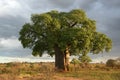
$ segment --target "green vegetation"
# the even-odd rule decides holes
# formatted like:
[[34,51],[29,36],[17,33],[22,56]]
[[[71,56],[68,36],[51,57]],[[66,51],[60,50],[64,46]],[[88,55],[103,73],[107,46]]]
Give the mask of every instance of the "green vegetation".
[[107,52],[111,50],[112,46],[112,40],[106,35],[102,33],[96,31],[96,22],[93,20],[87,17],[84,11],[79,9],[75,9],[68,12],[66,12],[52,11],[40,14],[35,14],[31,16],[31,22],[29,23],[24,24],[19,34],[20,34],[19,40],[20,40],[24,48],[29,48],[33,50],[32,54],[35,56],[39,55],[40,57],[46,51],[49,55],[53,56],[55,53],[55,67],[59,69],[65,70],[65,67],[68,66],[69,62],[69,58],[67,59],[65,54],[74,55],[79,55],[81,61],[86,63],[91,61],[87,54],[90,53],[97,54],[101,52],[106,51]]

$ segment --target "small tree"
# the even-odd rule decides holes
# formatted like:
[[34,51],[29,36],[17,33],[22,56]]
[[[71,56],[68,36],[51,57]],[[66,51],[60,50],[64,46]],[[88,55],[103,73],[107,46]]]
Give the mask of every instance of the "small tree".
[[88,63],[92,61],[90,57],[86,55],[83,54],[78,56],[80,57],[78,58],[82,64],[80,65],[84,68],[85,67],[88,67]]
[[79,56],[79,58],[80,62],[84,63],[88,63],[92,61],[90,57],[86,55],[83,55]]
[[80,61],[78,60],[79,59],[73,58],[71,62],[73,65],[74,63],[74,68],[76,64],[80,64]]
[[77,70],[76,67],[77,64],[80,64],[80,61],[78,59],[74,58],[73,58],[71,62],[73,65],[74,63],[74,70],[76,71]]

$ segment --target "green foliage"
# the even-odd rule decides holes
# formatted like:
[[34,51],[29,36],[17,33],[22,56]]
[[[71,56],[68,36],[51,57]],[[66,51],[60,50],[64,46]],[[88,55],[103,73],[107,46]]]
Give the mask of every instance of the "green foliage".
[[24,48],[29,48],[33,50],[32,54],[35,56],[39,55],[40,57],[45,52],[43,51],[47,51],[49,55],[53,56],[55,52],[54,53],[54,48],[56,44],[60,47],[61,51],[65,51],[67,45],[70,45],[70,51],[72,55],[86,54],[90,52],[96,54],[97,54],[104,51],[104,50],[107,51],[111,50],[112,46],[112,41],[105,35],[101,33],[96,32],[96,23],[95,21],[88,18],[83,10],[75,9],[76,10],[72,10],[69,12],[64,12],[52,11],[40,14],[35,14],[31,16],[31,23],[28,23],[24,24],[19,34],[20,34],[19,40],[20,40]]
[[79,56],[79,58],[80,62],[84,63],[88,63],[92,61],[90,57],[86,55],[83,55]]
[[112,47],[112,43],[111,39],[109,39],[106,35],[101,33],[96,32],[94,33],[95,35],[94,36],[93,47],[91,51],[92,52],[95,54],[97,54],[104,51],[104,49],[107,53],[108,52],[110,51]]

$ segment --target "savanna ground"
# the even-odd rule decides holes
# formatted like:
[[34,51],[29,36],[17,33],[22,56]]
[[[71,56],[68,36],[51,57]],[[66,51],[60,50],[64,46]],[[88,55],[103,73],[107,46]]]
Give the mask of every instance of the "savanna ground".
[[49,62],[45,63],[21,63],[16,62],[12,63],[0,64],[0,80],[120,80],[120,68],[110,68],[105,66],[105,64],[90,64],[86,66],[80,65],[75,65],[75,67],[72,63],[70,66],[70,71],[68,72],[60,71],[56,71],[54,67],[54,63]]

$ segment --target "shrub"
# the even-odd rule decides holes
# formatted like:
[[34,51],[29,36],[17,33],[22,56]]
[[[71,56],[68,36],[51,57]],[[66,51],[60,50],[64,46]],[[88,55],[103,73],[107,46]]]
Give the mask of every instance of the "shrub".
[[119,68],[120,68],[120,59],[118,58],[114,60],[113,59],[109,59],[106,63],[106,66],[110,67],[114,68],[112,67]]
[[114,67],[115,65],[115,60],[111,59],[110,59],[106,62],[106,66],[110,67]]

